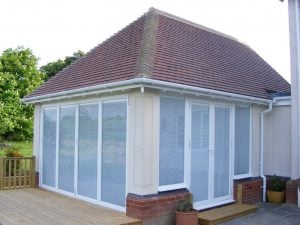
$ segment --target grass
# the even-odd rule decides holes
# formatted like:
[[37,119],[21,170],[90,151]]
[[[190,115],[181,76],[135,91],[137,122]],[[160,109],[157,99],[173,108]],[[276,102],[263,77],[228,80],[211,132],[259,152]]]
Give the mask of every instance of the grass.
[[[28,157],[32,156],[32,151],[33,145],[32,141],[8,141],[3,142],[6,144],[10,144],[11,146],[19,151],[19,153],[26,157]],[[0,156],[2,156],[4,155],[4,151],[2,150],[0,150]]]

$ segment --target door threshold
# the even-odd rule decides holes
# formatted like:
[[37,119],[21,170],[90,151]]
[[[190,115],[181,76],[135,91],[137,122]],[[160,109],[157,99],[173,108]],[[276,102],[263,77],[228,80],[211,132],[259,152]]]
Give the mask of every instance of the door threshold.
[[225,200],[220,202],[207,204],[199,206],[193,207],[197,210],[202,210],[212,208],[218,206],[229,204],[235,202],[235,200],[231,199],[229,200]]

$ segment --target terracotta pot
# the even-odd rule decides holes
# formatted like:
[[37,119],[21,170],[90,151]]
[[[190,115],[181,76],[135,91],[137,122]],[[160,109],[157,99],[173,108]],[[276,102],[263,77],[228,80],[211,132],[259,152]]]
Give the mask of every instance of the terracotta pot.
[[280,204],[284,202],[285,198],[285,191],[280,192],[274,191],[272,191],[268,190],[267,193],[268,201],[274,203]]
[[197,225],[198,223],[198,212],[194,210],[193,211],[187,212],[182,212],[176,211],[176,225]]

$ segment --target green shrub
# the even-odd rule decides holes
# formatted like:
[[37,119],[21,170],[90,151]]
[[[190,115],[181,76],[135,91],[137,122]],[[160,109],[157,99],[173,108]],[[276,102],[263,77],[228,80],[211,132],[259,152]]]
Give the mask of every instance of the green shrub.
[[268,189],[271,191],[276,191],[281,192],[285,190],[286,185],[286,181],[283,179],[275,175],[271,177]]
[[191,193],[186,199],[179,202],[177,206],[177,211],[180,212],[189,212],[193,210],[193,196]]

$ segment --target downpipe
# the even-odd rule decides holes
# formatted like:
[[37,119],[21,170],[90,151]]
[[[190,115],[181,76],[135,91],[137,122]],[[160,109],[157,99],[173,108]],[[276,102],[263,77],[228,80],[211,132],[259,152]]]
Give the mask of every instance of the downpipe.
[[260,117],[260,125],[261,123],[260,130],[260,159],[259,163],[260,171],[260,176],[263,180],[263,187],[262,185],[263,191],[263,202],[266,202],[266,176],[265,176],[263,171],[264,169],[264,115],[272,111],[273,107],[273,100],[269,105],[268,109],[264,111],[261,112]]

